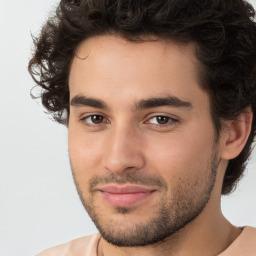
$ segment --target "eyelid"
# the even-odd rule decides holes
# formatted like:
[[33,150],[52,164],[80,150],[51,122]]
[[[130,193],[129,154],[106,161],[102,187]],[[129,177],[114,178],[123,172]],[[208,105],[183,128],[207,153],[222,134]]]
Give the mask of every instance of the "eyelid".
[[[107,117],[104,115],[100,113],[86,113],[88,114],[84,114],[80,117],[79,118],[80,121],[84,123],[85,126],[92,127],[98,127],[103,125],[107,125],[105,124],[110,123]],[[102,121],[104,122],[97,124],[90,123],[85,120],[88,118],[92,117],[94,116],[99,116],[103,117],[103,120],[107,120],[107,122]]]
[[148,114],[145,118],[146,120],[150,120],[151,118],[158,117],[166,117],[171,119],[172,120],[179,121],[179,119],[181,119],[176,116],[171,114],[163,113],[152,113]]
[[[160,128],[169,127],[174,126],[178,121],[179,123],[179,118],[169,115],[171,114],[161,113],[151,113],[146,117],[146,121],[142,122],[145,124],[149,125],[153,127],[154,126]],[[111,123],[108,117],[102,113],[96,113],[98,112],[93,113],[92,112],[88,113],[83,113],[79,119],[83,124],[84,125],[88,127],[97,127],[104,126]],[[150,120],[158,117],[163,117],[168,118],[168,122],[164,124],[161,124],[151,123]],[[88,122],[86,119],[94,116],[100,116],[104,119],[103,120],[101,123],[95,124],[92,122]]]
[[[179,119],[176,117],[170,116],[169,114],[155,113],[149,117],[147,117],[146,121],[144,123],[153,127],[160,128],[166,128],[171,127],[175,125],[179,122]],[[167,123],[164,124],[160,124],[150,123],[150,119],[156,118],[159,117],[165,117],[169,119]]]
[[107,119],[108,119],[108,118],[105,113],[94,111],[96,112],[92,111],[88,112],[90,111],[86,112],[84,112],[80,114],[78,118],[80,119],[84,119],[88,117],[96,115],[97,116],[101,116]]

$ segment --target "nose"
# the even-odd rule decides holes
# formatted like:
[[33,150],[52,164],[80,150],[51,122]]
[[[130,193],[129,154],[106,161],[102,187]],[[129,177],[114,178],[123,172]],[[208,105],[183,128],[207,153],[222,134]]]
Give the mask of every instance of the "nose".
[[111,172],[115,174],[120,174],[127,170],[139,170],[144,166],[145,162],[141,145],[141,139],[134,129],[127,127],[121,128],[116,128],[112,130],[110,135],[108,138],[108,145],[105,150],[106,154],[105,153],[104,164],[106,169]]

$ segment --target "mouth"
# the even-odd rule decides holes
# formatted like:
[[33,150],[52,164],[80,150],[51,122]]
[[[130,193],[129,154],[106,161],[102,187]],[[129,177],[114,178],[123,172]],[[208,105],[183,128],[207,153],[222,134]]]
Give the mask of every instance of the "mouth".
[[97,189],[100,191],[101,195],[105,201],[107,201],[110,205],[118,207],[130,207],[143,201],[150,197],[156,190],[141,186],[133,185],[118,186],[116,185],[108,185]]

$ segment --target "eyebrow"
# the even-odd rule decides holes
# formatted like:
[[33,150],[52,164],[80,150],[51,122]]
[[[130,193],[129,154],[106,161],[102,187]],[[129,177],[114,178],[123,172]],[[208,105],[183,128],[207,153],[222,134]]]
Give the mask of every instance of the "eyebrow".
[[105,110],[107,110],[109,109],[106,104],[101,100],[94,98],[87,97],[82,95],[77,95],[71,99],[70,104],[72,106],[88,106],[97,108]]
[[192,108],[192,104],[190,102],[184,101],[174,96],[169,96],[165,97],[155,98],[144,99],[146,100],[141,100],[135,104],[135,110],[145,109],[158,107],[165,106],[176,108],[183,108],[190,109]]
[[[141,100],[135,103],[132,109],[137,110],[139,110],[153,108],[164,106],[176,108],[192,109],[192,105],[189,101],[184,101],[174,96],[166,96],[164,97],[155,97]],[[87,97],[83,95],[75,95],[71,100],[69,105],[77,107],[82,106],[88,106],[98,108],[104,110],[109,110],[109,108],[105,102],[101,100],[95,98]]]

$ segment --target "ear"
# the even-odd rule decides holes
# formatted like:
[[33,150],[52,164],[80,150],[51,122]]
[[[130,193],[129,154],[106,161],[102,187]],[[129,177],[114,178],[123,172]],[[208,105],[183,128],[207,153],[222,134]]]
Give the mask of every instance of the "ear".
[[238,156],[243,149],[246,143],[251,131],[251,126],[252,124],[253,114],[250,106],[244,109],[244,110],[235,120],[231,120],[226,122],[227,128],[224,132],[222,147],[221,154],[222,159],[230,160]]

